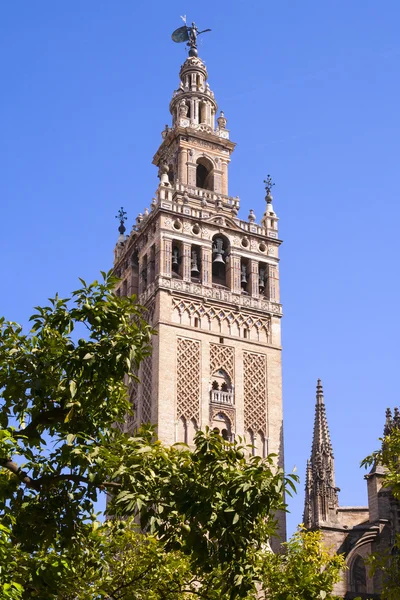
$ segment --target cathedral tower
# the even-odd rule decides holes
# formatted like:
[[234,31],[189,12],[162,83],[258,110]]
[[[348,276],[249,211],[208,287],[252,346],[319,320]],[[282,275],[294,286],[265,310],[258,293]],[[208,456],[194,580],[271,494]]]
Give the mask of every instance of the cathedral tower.
[[207,426],[218,429],[227,440],[242,435],[255,446],[253,452],[261,456],[274,452],[283,467],[281,365],[281,339],[280,324],[282,312],[279,295],[278,254],[279,245],[277,217],[272,206],[271,181],[267,181],[266,209],[259,225],[252,209],[246,221],[238,218],[239,198],[228,194],[229,165],[235,145],[231,140],[224,112],[218,114],[216,100],[208,82],[208,75],[205,63],[192,52],[179,70],[180,83],[169,105],[173,123],[162,131],[162,142],[153,159],[160,181],[149,209],[139,214],[130,234],[125,236],[124,218],[122,214],[119,239],[115,251],[114,270],[121,280],[117,294],[136,294],[139,302],[147,308],[148,317],[157,333],[153,338],[153,352],[141,365],[139,376],[140,383],[131,389],[131,398],[135,413],[127,428],[135,428],[141,423],[151,422],[156,426],[159,438],[165,443],[185,442],[191,444],[196,431]]

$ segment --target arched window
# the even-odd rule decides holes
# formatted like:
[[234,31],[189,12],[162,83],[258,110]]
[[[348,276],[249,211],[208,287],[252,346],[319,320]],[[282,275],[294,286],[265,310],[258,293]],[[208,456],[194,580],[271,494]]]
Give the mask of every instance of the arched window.
[[182,249],[181,242],[177,241],[173,241],[172,246],[171,267],[172,273],[172,277],[177,278],[182,278],[183,261],[182,260]]
[[241,260],[241,284],[242,292],[244,293],[248,293],[249,291],[249,278],[250,270],[248,262],[248,260],[243,258]]
[[213,431],[219,432],[226,441],[231,441],[232,437],[232,431],[231,422],[227,415],[222,412],[218,412],[220,413],[215,414],[212,421],[212,427]]
[[227,286],[227,262],[229,259],[229,250],[230,248],[228,239],[220,234],[218,234],[213,238],[212,251],[212,283],[218,285]]
[[191,245],[191,280],[196,282],[200,282],[201,270],[201,247],[196,245]]
[[234,405],[234,397],[231,380],[227,373],[221,368],[212,375],[212,381],[210,395],[210,400],[213,404],[228,405]]
[[178,442],[187,443],[187,425],[186,420],[183,416],[179,419],[178,423],[177,440]]
[[255,445],[255,437],[253,431],[250,429],[247,431],[246,440],[249,446],[251,446],[249,449],[249,454],[253,456],[255,455],[255,450],[256,452]]
[[262,296],[267,296],[267,292],[268,290],[267,285],[268,267],[266,263],[261,263],[260,261],[259,266],[259,294]]
[[352,591],[358,593],[367,593],[367,581],[366,570],[364,562],[362,556],[357,556],[353,563],[351,572],[352,574]]
[[201,157],[197,160],[196,175],[196,186],[200,188],[209,190],[214,191],[214,180],[213,165],[211,161],[205,157]]

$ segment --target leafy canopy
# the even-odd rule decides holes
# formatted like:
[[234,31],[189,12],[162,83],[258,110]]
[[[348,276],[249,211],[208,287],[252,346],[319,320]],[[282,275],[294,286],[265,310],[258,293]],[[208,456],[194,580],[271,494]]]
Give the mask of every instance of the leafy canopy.
[[[211,592],[233,599],[253,593],[259,573],[259,552],[275,528],[273,514],[283,508],[283,492],[293,486],[293,475],[287,478],[273,467],[272,457],[266,460],[248,456],[248,450],[237,443],[227,444],[218,434],[209,431],[197,433],[193,452],[183,446],[165,447],[157,440],[153,429],[146,427],[133,436],[124,433],[114,424],[124,422],[126,414],[131,411],[126,386],[149,351],[152,332],[134,298],[118,297],[113,294],[116,279],[103,273],[103,281],[86,284],[72,293],[70,299],[52,298],[48,307],[37,307],[31,331],[26,335],[19,325],[0,319],[0,560],[13,568],[0,568],[0,586],[4,598],[59,598],[63,586],[78,598],[110,598],[110,588],[94,590],[95,583],[85,579],[82,590],[76,591],[77,576],[72,567],[86,564],[89,574],[99,562],[98,556],[117,556],[121,551],[116,534],[121,521],[135,514],[148,534],[143,542],[146,551],[157,543],[157,551],[165,554],[166,562],[177,560],[183,570],[189,565],[193,575],[202,581],[202,591],[212,579]],[[98,527],[93,505],[104,490],[111,494],[107,513],[115,515],[114,524]],[[125,535],[139,535],[126,529]]]

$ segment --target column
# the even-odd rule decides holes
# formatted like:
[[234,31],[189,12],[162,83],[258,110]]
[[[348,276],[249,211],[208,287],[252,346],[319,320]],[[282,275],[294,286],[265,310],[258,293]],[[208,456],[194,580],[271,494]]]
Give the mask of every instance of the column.
[[240,257],[235,256],[231,256],[229,264],[230,268],[229,286],[233,293],[241,293],[241,261]]
[[212,255],[211,248],[202,246],[201,263],[201,281],[204,286],[211,287],[212,283],[212,264],[211,257]]
[[187,149],[185,148],[181,148],[179,154],[179,165],[178,176],[179,182],[185,185],[188,183],[187,154]]
[[228,163],[224,161],[220,161],[222,162],[222,191],[221,189],[222,194],[227,195],[228,195]]
[[185,243],[183,243],[183,280],[186,281],[190,282],[191,280],[191,244]]
[[257,260],[251,260],[250,263],[250,292],[252,297],[258,298],[259,296],[259,264]]
[[268,294],[267,296],[270,301],[278,303],[280,302],[279,281],[279,276],[278,269],[276,265],[268,265],[268,269],[267,290]]
[[171,272],[172,250],[172,240],[163,238],[163,247],[162,254],[160,262],[162,266],[162,273],[164,276],[171,277]]

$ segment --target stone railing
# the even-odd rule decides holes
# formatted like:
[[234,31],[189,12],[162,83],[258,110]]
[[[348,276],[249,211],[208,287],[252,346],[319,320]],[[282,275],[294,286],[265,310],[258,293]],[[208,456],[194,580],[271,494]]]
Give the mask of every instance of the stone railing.
[[211,390],[211,402],[214,403],[228,405],[233,405],[234,403],[234,396],[233,392],[227,391],[215,390]]

